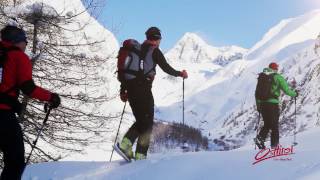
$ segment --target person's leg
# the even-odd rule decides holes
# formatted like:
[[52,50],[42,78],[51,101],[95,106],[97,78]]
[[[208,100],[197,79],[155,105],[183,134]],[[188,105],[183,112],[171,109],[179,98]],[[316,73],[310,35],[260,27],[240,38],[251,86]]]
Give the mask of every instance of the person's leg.
[[125,139],[129,140],[132,145],[138,137],[139,135],[139,133],[137,129],[137,123],[135,122],[129,129],[124,136],[124,140]]
[[263,142],[264,142],[268,134],[271,129],[271,123],[269,105],[268,103],[264,103],[263,105],[262,103],[261,110],[261,114],[263,119],[264,125],[258,135],[257,138]]
[[148,149],[149,149],[150,139],[152,133],[152,129],[154,117],[154,101],[151,89],[148,89],[146,93],[145,94],[144,111],[144,117],[142,120],[144,121],[139,121],[138,124],[138,130],[140,134],[139,138],[138,139],[136,151],[136,159],[142,159],[146,158]]
[[133,158],[132,146],[136,140],[141,134],[138,127],[140,121],[143,121],[144,115],[144,103],[145,105],[144,99],[142,95],[142,90],[141,86],[137,85],[131,85],[128,89],[128,97],[129,103],[136,121],[129,129],[124,136],[120,144],[120,148],[128,157]]
[[275,147],[278,146],[279,142],[279,118],[280,114],[278,105],[277,104],[273,104],[270,108],[271,110],[270,112],[271,118],[270,118],[272,123],[271,124],[271,147]]
[[[3,125],[5,125],[5,129],[1,129],[1,136],[5,137],[6,138],[1,138],[2,141],[1,146],[2,144],[1,150],[3,151],[4,167],[1,176],[0,180],[20,180],[24,170],[25,166],[25,160],[24,153],[25,153],[24,149],[23,136],[21,128],[18,122],[13,113],[10,113],[10,114],[6,120],[5,124],[1,123]],[[3,120],[3,118],[0,119]]]
[[137,84],[130,84],[132,85],[128,86],[128,98],[131,109],[136,121],[129,129],[125,135],[124,137],[130,140],[132,143],[133,144],[140,134],[139,133],[138,128],[138,124],[136,124],[140,121],[142,121],[144,114],[144,105],[143,97],[141,94],[142,89],[141,85]]
[[124,136],[120,144],[120,148],[129,158],[133,158],[133,154],[132,147],[139,135],[139,133],[137,129],[137,120],[138,122],[140,118],[141,119],[139,111],[140,107],[138,106],[140,106],[136,99],[137,98],[129,98],[129,102],[134,116],[136,120],[136,121],[129,129]]
[[140,134],[138,130],[138,122],[142,120],[140,119],[143,119],[143,108],[141,100],[140,101],[138,97],[133,97],[129,98],[130,107],[131,107],[133,115],[134,115],[136,121],[129,129],[125,135],[124,138],[127,138],[133,144],[139,136]]

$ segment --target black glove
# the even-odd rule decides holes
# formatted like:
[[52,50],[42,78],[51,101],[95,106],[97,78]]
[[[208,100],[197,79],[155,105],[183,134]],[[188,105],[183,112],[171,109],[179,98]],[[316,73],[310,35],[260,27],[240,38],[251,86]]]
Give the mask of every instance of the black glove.
[[126,102],[128,99],[128,93],[125,91],[124,93],[120,93],[120,98],[122,102]]
[[49,102],[50,102],[50,107],[52,108],[56,108],[60,105],[61,101],[61,100],[58,94],[54,93],[52,93],[51,96],[51,98]]

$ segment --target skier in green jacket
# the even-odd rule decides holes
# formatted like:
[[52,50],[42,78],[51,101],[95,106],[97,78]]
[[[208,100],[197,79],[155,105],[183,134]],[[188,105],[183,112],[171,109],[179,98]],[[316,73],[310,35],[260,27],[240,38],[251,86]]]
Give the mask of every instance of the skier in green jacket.
[[319,56],[318,49],[319,51],[320,43],[320,33],[317,37],[316,42],[315,40],[315,44],[314,51],[317,56]]
[[278,64],[274,63],[270,63],[268,68],[263,69],[263,73],[272,77],[271,82],[271,96],[265,100],[261,100],[256,97],[256,102],[259,113],[261,113],[264,123],[263,127],[257,136],[254,140],[256,144],[260,149],[264,149],[265,147],[264,143],[268,133],[271,129],[271,148],[277,147],[279,143],[279,130],[278,126],[280,113],[279,106],[279,98],[281,90],[287,95],[293,97],[297,97],[299,93],[295,90],[292,90],[282,75],[278,73]]

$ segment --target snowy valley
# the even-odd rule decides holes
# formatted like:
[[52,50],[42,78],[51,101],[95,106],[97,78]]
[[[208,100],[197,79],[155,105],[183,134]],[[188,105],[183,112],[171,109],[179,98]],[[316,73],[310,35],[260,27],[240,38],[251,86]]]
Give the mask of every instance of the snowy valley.
[[[320,151],[320,147],[316,142],[319,137],[320,115],[320,85],[319,81],[320,73],[320,48],[317,54],[314,48],[317,36],[320,32],[320,10],[316,10],[294,18],[283,20],[267,32],[260,41],[251,48],[247,49],[237,46],[215,47],[209,44],[195,33],[187,32],[165,55],[170,65],[178,70],[187,69],[189,77],[185,82],[185,118],[186,124],[200,130],[209,140],[209,152],[194,152],[182,153],[178,150],[166,151],[149,155],[147,160],[140,161],[129,164],[124,163],[119,156],[115,156],[112,162],[108,163],[109,158],[119,122],[119,116],[124,105],[118,98],[119,83],[116,78],[116,58],[118,49],[121,44],[109,30],[104,27],[87,12],[78,17],[78,25],[89,22],[87,27],[75,33],[67,32],[69,38],[81,43],[104,39],[102,43],[90,49],[81,48],[76,50],[84,56],[95,56],[108,59],[96,70],[104,84],[87,89],[63,87],[57,91],[80,95],[84,92],[95,92],[96,97],[107,96],[109,100],[95,105],[69,105],[99,115],[111,116],[106,122],[106,130],[99,135],[104,137],[102,142],[82,147],[80,153],[66,153],[50,147],[47,149],[57,156],[62,154],[62,159],[58,162],[52,162],[28,165],[23,177],[24,180],[87,179],[187,179],[253,179],[258,176],[262,179],[320,179],[320,159],[315,155]],[[280,66],[280,70],[290,83],[294,78],[298,83],[299,96],[295,105],[294,100],[286,96],[281,97],[281,105],[280,127],[281,137],[280,142],[283,147],[291,147],[294,132],[295,108],[297,109],[297,118],[298,146],[294,146],[294,153],[289,158],[277,161],[273,159],[267,160],[256,165],[252,165],[257,152],[254,148],[252,139],[256,136],[256,127],[258,120],[258,114],[255,107],[254,92],[258,75],[270,62],[277,62]],[[182,79],[169,76],[157,66],[157,74],[153,87],[155,102],[155,120],[159,122],[178,123],[182,122]],[[67,15],[75,14],[86,9],[79,0],[50,1],[42,1]],[[119,138],[129,128],[134,120],[131,109],[127,107]],[[37,0],[30,0],[18,8],[11,11],[13,15],[26,9]],[[39,142],[43,147],[48,146],[47,142]],[[52,85],[41,82],[44,86],[52,87]]]

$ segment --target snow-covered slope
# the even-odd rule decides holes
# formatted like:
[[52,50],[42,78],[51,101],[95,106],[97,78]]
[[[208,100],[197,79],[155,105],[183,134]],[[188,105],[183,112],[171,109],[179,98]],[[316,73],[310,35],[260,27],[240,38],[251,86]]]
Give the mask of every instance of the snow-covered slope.
[[[240,149],[231,151],[203,152],[179,154],[160,154],[154,155],[147,160],[138,161],[127,164],[122,161],[116,161],[111,163],[103,162],[56,162],[31,165],[27,167],[22,180],[34,180],[38,179],[45,180],[59,179],[78,180],[92,179],[93,180],[104,180],[108,179],[115,180],[123,180],[128,179],[133,180],[137,179],[142,180],[164,180],[175,180],[179,179],[184,180],[201,180],[224,179],[242,179],[253,180],[257,179],[266,180],[274,179],[281,180],[294,180],[298,179],[311,180],[318,180],[320,177],[320,157],[316,155],[320,151],[320,147],[317,142],[319,138],[320,130],[316,128],[310,131],[299,134],[298,139],[299,145],[293,147],[293,154],[286,156],[282,156],[266,160],[254,165],[256,154],[260,151],[254,150],[254,146],[250,144]],[[291,147],[292,137],[283,139],[283,148]],[[260,154],[260,158],[266,151]]]
[[[239,80],[244,83],[235,87],[243,94],[247,94],[244,92],[253,92],[246,98],[242,98],[239,102],[233,109],[232,113],[225,114],[222,121],[222,126],[213,128],[216,133],[215,138],[225,141],[233,139],[232,144],[237,144],[236,146],[243,144],[247,140],[251,141],[255,133],[254,128],[258,119],[258,115],[255,109],[253,95],[257,76],[250,75],[250,72],[258,72],[271,61],[275,61],[280,64],[282,74],[287,77],[289,84],[294,78],[298,83],[298,88],[300,91],[300,95],[297,99],[297,131],[302,132],[319,124],[319,83],[319,67],[320,59],[314,50],[315,39],[320,30],[319,21],[320,15],[320,11],[313,11],[297,18],[285,20],[266,34],[262,41],[251,49],[247,57],[256,57],[256,63],[247,69],[248,73],[244,74]],[[295,105],[294,101],[289,97],[283,96],[280,106],[281,111],[280,120],[280,129],[281,135],[294,134]]]
[[[318,97],[315,88],[318,88],[317,74],[315,74],[319,61],[318,57],[314,52],[314,47],[315,39],[320,31],[320,11],[314,11],[295,18],[284,20],[278,25],[273,28],[245,55],[243,59],[234,61],[222,68],[217,69],[211,78],[198,84],[193,81],[186,80],[186,87],[192,89],[196,83],[198,91],[191,96],[187,96],[186,101],[186,122],[194,126],[202,129],[213,139],[221,139],[225,141],[230,141],[233,146],[237,147],[243,144],[255,134],[253,127],[257,120],[257,115],[253,105],[255,105],[254,96],[257,74],[272,61],[279,63],[285,77],[296,78],[302,93],[297,103],[301,101],[302,105],[298,104],[298,122],[304,120],[308,121],[298,125],[298,130],[304,130],[315,125],[315,119],[318,109]],[[176,112],[181,112],[181,103],[178,102],[170,106],[158,108],[157,115],[160,119],[170,120],[174,119],[177,120],[181,119],[181,114]],[[292,122],[285,124],[292,116],[293,106],[292,102],[288,101],[285,113],[282,113],[281,119],[284,129],[283,134],[292,133]],[[192,79],[193,72],[189,75]],[[313,103],[312,108],[309,103]]]
[[285,49],[292,48],[295,46],[305,42],[312,39],[315,39],[319,33],[319,27],[320,15],[319,17],[320,10],[316,10],[309,13],[300,16],[296,18],[287,19],[282,21],[277,25],[271,29],[265,35],[262,40],[257,43],[254,47],[250,49],[248,54],[247,59],[252,59],[272,57],[272,56],[280,51]]
[[[299,132],[307,130],[312,127],[320,125],[319,112],[319,93],[320,85],[318,81],[319,77],[320,58],[314,54],[314,46],[312,45],[294,55],[287,58],[280,62],[280,66],[283,67],[282,72],[288,78],[289,84],[293,78],[298,82],[299,98],[298,96],[296,106],[293,99],[284,95],[280,98],[282,102],[280,106],[281,113],[280,118],[280,132],[283,136],[294,133],[295,105],[297,109],[297,131]],[[223,141],[232,139],[236,140],[234,144],[242,145],[247,140],[251,141],[254,135],[256,135],[254,129],[258,119],[258,115],[255,107],[253,97],[242,101],[241,105],[236,106],[233,112],[224,117],[223,124],[220,128],[214,129],[217,134],[215,138],[223,140]],[[254,90],[254,85],[247,85],[245,86],[253,92]],[[246,82],[254,83],[256,79],[251,79]]]

